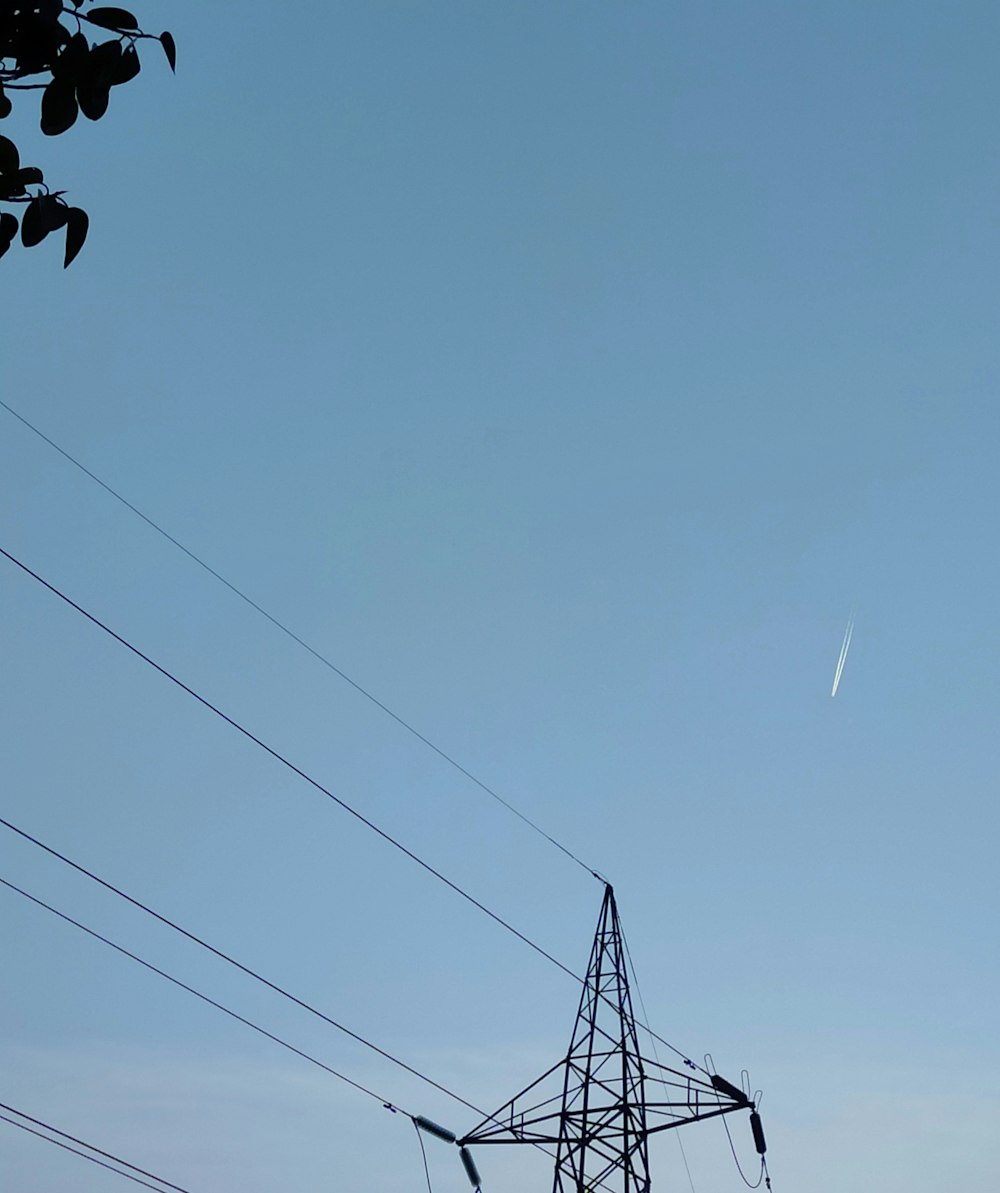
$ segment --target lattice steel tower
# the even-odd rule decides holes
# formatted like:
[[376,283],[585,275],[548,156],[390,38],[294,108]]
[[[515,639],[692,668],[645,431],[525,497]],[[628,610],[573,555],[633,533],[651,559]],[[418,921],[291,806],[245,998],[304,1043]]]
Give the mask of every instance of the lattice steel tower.
[[[572,1037],[566,1057],[458,1141],[461,1145],[539,1144],[555,1146],[554,1193],[650,1193],[648,1136],[703,1119],[749,1109],[757,1151],[763,1156],[764,1139],[756,1109],[746,1093],[683,1057],[684,1069],[673,1069],[641,1053],[630,994],[625,949],[613,889],[607,885]],[[667,1100],[648,1100],[651,1085]]]

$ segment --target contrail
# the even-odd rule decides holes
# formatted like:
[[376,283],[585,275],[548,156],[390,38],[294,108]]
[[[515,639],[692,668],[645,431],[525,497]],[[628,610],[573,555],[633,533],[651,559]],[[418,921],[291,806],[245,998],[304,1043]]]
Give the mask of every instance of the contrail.
[[835,697],[838,689],[847,655],[849,650],[853,633],[855,616],[852,610],[847,626],[841,648],[835,672],[831,693],[831,697]]

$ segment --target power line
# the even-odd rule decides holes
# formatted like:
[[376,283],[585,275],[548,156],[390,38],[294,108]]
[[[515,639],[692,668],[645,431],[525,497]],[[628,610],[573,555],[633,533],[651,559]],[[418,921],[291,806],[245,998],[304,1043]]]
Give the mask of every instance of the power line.
[[[645,1019],[649,1018],[626,936],[623,929],[622,938],[626,960],[632,975],[632,985],[636,992],[642,1013]],[[680,1130],[673,1133],[678,1142],[679,1148],[691,1193],[696,1193],[695,1187]],[[659,1081],[665,1092],[669,1094],[668,1084],[661,1070],[658,1070],[654,1079]],[[660,1064],[655,1037],[652,1041],[653,1056],[658,1066]]]
[[433,1193],[426,1151],[421,1130],[416,1120],[412,1120],[416,1132],[420,1148],[428,1193]]
[[126,957],[237,1021],[355,1088],[389,1109],[400,1109],[372,1090],[348,1077],[305,1051],[293,1045],[156,966],[105,936],[0,876],[0,884],[41,908]]
[[0,398],[0,406],[120,503],[250,607],[419,741],[575,863],[600,881],[606,881],[601,874],[589,866],[568,848],[490,786],[478,777],[363,686],[249,596],[83,464],[7,403]]
[[171,929],[344,1034],[476,1113],[482,1114],[479,1108],[433,1079],[292,993],[150,907],[100,876],[0,816],[1,825]]
[[[82,616],[277,761],[306,782],[419,866],[581,985],[586,981],[553,955],[473,896],[325,786],[161,665],[0,545],[0,554]],[[636,1024],[682,1059],[690,1067],[704,1070],[689,1058],[686,1053],[656,1033],[646,1024],[636,1020]]]
[[744,1184],[750,1189],[754,1190],[760,1187],[763,1180],[767,1177],[767,1188],[770,1189],[770,1179],[767,1173],[766,1157],[760,1154],[760,1170],[756,1182],[752,1183],[745,1174],[737,1153],[728,1124],[723,1116],[723,1122],[732,1155],[738,1172]]
[[[151,963],[105,936],[0,876],[0,884],[80,931],[140,965],[146,969],[232,1018],[378,1102],[384,1108],[394,1113],[400,1112],[416,1124],[416,1116],[372,1090],[328,1065],[305,1051],[295,1046]],[[494,1121],[493,1117],[452,1091],[385,1051],[326,1017],[319,1012],[314,1013],[374,1050],[384,1057],[422,1080],[467,1108]],[[554,1153],[541,1144],[535,1144],[538,1150],[551,1157]],[[299,1003],[310,1010],[314,1010],[305,1003]],[[277,986],[271,987],[284,994]],[[270,986],[266,979],[260,979]],[[178,1193],[188,1193],[185,1189]],[[295,1001],[294,996],[287,995]]]
[[123,1171],[96,1157],[44,1134],[41,1130],[35,1129],[4,1114],[0,1114],[0,1119],[29,1133],[143,1186],[154,1190],[158,1193],[164,1193],[164,1188],[174,1190],[178,1193],[190,1193],[186,1189],[99,1148],[1,1102],[0,1108],[43,1129],[79,1145],[143,1176],[149,1177],[158,1184],[154,1185],[131,1174]]
[[312,786],[422,868],[545,958],[576,980],[581,980],[575,973],[552,955],[404,845],[283,755],[147,655],[2,547],[0,553],[24,572],[132,653],[276,760]]

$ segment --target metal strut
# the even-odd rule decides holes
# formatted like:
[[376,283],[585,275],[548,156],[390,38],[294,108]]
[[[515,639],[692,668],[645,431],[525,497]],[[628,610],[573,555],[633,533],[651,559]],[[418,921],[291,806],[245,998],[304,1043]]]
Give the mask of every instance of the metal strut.
[[[609,1193],[650,1193],[648,1136],[703,1119],[754,1108],[746,1094],[715,1074],[705,1081],[693,1071],[675,1070],[641,1054],[627,975],[625,947],[612,886],[607,885],[567,1056],[458,1141],[461,1146],[500,1144],[555,1144],[554,1193],[591,1193],[600,1188]],[[646,1079],[655,1079],[666,1100],[648,1101],[646,1095]]]

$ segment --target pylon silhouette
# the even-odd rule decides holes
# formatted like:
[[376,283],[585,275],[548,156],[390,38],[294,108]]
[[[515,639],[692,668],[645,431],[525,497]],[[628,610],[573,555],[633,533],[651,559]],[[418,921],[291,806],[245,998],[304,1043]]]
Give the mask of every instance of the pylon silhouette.
[[[743,1091],[683,1057],[685,1071],[671,1068],[641,1054],[629,987],[625,947],[612,886],[607,884],[568,1055],[458,1141],[462,1146],[495,1144],[538,1144],[555,1146],[554,1193],[650,1193],[648,1136],[689,1123],[745,1109],[752,1110],[755,1142],[763,1156],[763,1137],[752,1101]],[[647,1084],[660,1085],[667,1100],[647,1100]]]

